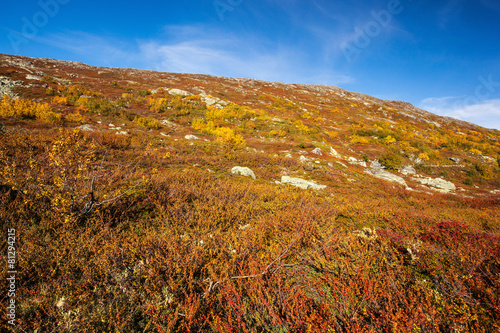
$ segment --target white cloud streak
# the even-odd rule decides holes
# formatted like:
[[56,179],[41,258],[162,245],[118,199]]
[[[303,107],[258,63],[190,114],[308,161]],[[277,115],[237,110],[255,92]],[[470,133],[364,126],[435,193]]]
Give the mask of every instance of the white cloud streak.
[[213,75],[235,77],[246,77],[265,80],[295,83],[315,83],[337,85],[353,82],[353,78],[338,73],[331,69],[325,69],[308,61],[308,55],[298,47],[276,45],[267,40],[260,39],[253,36],[235,36],[229,33],[211,30],[199,25],[188,26],[169,26],[164,29],[165,35],[161,38],[146,40],[138,40],[127,43],[115,38],[108,38],[85,33],[73,32],[55,35],[39,40],[41,42],[75,54],[79,58],[96,65],[136,67],[162,71]]
[[420,102],[419,107],[423,109],[439,115],[446,116],[474,123],[487,128],[500,129],[500,99],[489,99],[478,102],[474,104],[467,103],[467,96],[446,96],[448,97],[428,98]]

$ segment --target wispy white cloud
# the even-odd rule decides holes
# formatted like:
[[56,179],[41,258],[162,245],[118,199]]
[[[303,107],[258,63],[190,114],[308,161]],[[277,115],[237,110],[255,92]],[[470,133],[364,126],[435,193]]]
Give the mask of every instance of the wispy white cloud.
[[481,101],[477,100],[472,104],[473,99],[470,99],[466,96],[446,96],[448,97],[428,98],[420,102],[419,107],[423,109],[439,115],[446,116],[474,123],[487,128],[491,128],[500,129],[500,99],[489,99]]
[[237,77],[247,77],[265,80],[300,83],[317,83],[337,85],[353,82],[353,78],[330,69],[322,68],[308,60],[308,54],[298,47],[280,45],[254,36],[236,36],[230,33],[218,31],[199,25],[190,25],[186,26],[166,26],[160,38],[125,42],[119,39],[78,32],[70,32],[50,36],[38,41],[76,54],[79,58],[97,65],[136,67],[171,72],[177,72]]

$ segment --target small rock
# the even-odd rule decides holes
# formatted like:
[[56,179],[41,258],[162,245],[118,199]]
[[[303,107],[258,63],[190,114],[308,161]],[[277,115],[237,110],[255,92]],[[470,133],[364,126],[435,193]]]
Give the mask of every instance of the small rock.
[[322,156],[323,154],[322,155],[322,150],[319,148],[314,148],[316,149],[312,150],[312,153],[317,155]]
[[31,74],[27,74],[26,77],[26,79],[31,80],[38,80],[38,81],[42,79],[40,76],[32,75]]
[[128,132],[124,131],[119,131],[114,134],[118,135],[128,135]]
[[239,226],[239,230],[245,230],[251,227],[251,224],[245,224],[247,225]]
[[359,165],[365,167],[367,167],[367,165],[365,161],[358,161],[357,159],[353,157],[349,157],[348,162],[349,160],[349,164],[354,165]]
[[328,186],[324,185],[319,185],[312,181],[309,181],[298,178],[295,178],[287,176],[282,176],[281,181],[281,183],[286,184],[287,184],[298,187],[304,189],[310,189],[321,190],[326,188]]
[[300,162],[303,163],[308,162],[309,160],[308,158],[302,155],[301,155],[299,159]]
[[382,163],[381,164],[379,160],[375,160],[371,162],[370,167],[372,169],[384,169],[386,168]]
[[449,157],[448,159],[454,162],[455,163],[460,163],[461,159],[456,157]]
[[87,131],[91,132],[95,131],[95,128],[88,124],[85,124],[78,127],[78,128],[83,131]]
[[238,175],[253,177],[251,178],[256,179],[256,177],[253,171],[247,167],[244,167],[236,166],[231,169],[231,173],[234,174],[240,174]]
[[341,156],[336,150],[331,147],[330,148],[330,153],[333,157],[337,158],[341,158]]
[[410,174],[412,175],[416,174],[416,171],[414,167],[410,166],[403,166],[400,171],[402,174],[406,175]]
[[193,135],[187,135],[186,134],[185,139],[190,140],[198,140],[199,138],[197,136]]

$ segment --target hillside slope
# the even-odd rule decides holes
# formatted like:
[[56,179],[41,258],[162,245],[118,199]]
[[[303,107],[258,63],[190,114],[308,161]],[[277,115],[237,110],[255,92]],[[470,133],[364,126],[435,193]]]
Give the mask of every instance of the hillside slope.
[[[404,102],[383,100],[331,86],[291,84],[200,75],[165,73],[145,70],[94,67],[74,62],[0,55],[0,218],[3,228],[16,230],[16,324],[26,331],[128,331],[132,332],[191,331],[304,331],[490,332],[500,329],[500,280],[500,132],[450,118],[437,116]],[[2,280],[7,281],[8,267],[1,267]],[[9,245],[5,238],[1,249],[6,252]]]

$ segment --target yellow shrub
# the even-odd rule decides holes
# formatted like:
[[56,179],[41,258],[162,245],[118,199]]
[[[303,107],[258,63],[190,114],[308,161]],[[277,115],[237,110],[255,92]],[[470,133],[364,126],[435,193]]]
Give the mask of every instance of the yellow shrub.
[[207,106],[206,117],[207,120],[232,119],[238,119],[249,118],[255,115],[257,113],[249,107],[245,106],[241,106],[234,104],[221,109],[220,108],[216,108],[212,106]]
[[61,120],[61,115],[54,113],[51,108],[49,104],[44,103],[44,104],[20,98],[18,99],[14,99],[6,95],[0,103],[0,115],[6,117],[12,117],[20,119],[39,119],[50,122],[56,122]]
[[469,151],[470,153],[475,154],[482,155],[482,151],[479,150],[474,148],[471,148]]
[[397,141],[396,139],[389,135],[390,136],[385,137],[382,141],[383,141],[383,143],[387,144],[391,144]]
[[80,123],[80,124],[85,122],[85,118],[78,112],[74,113],[72,113],[67,115],[65,118],[67,121],[71,122]]
[[140,126],[147,129],[157,129],[161,128],[161,126],[158,120],[155,119],[150,117],[141,117],[137,118],[137,116],[134,120],[134,122],[135,122]]
[[244,139],[241,135],[235,134],[235,133],[232,129],[225,127],[219,127],[221,128],[217,128],[214,132],[214,135],[218,137],[217,141],[222,143],[228,145],[235,147],[243,147],[246,143]]
[[129,93],[122,93],[122,98],[128,101],[132,101],[133,99],[133,95]]
[[411,145],[408,141],[401,141],[400,144],[401,149],[405,151],[407,153],[413,153],[419,150]]
[[67,105],[69,105],[68,99],[65,97],[56,96],[52,98],[52,104]]
[[150,110],[157,113],[163,112],[167,110],[169,106],[169,100],[165,98],[161,98],[157,99],[150,98],[149,100]]
[[213,121],[208,121],[206,124],[201,118],[197,118],[193,120],[192,124],[192,128],[199,132],[211,135],[213,135],[215,130],[215,126]]
[[326,134],[331,138],[335,138],[339,136],[339,133],[336,131],[330,131]]
[[370,142],[368,137],[362,137],[357,135],[353,135],[350,142],[353,144],[366,144]]
[[294,122],[299,131],[303,133],[304,134],[309,134],[310,132],[310,128],[305,125],[301,120],[297,120]]
[[428,153],[421,153],[417,156],[422,160],[427,161],[430,159],[428,155],[426,154]]

